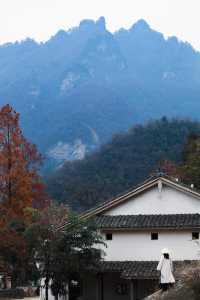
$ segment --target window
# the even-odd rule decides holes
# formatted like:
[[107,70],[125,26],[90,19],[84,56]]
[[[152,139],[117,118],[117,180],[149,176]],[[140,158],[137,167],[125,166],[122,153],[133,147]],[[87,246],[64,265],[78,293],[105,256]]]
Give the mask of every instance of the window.
[[152,233],[151,234],[151,240],[158,240],[158,233],[154,232]]
[[192,240],[198,240],[199,238],[199,232],[192,232]]
[[112,240],[113,238],[112,233],[106,233],[106,240]]

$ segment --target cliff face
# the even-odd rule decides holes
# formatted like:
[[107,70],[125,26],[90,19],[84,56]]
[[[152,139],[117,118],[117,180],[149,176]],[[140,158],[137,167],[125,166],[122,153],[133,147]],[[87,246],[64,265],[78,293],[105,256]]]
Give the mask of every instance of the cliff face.
[[[177,164],[182,163],[182,154],[188,135],[193,134],[200,135],[200,123],[186,120],[169,120],[165,117],[160,120],[154,121],[142,126],[135,126],[126,133],[122,133],[115,136],[111,142],[103,145],[98,151],[86,156],[86,158],[75,162],[67,162],[59,169],[52,173],[48,178],[47,182],[48,190],[52,198],[60,202],[66,203],[75,210],[82,211],[89,209],[126,191],[141,183],[159,168],[160,161],[167,159]],[[176,167],[171,165],[170,169]]]
[[113,134],[127,129],[136,123],[164,116],[193,117],[199,119],[200,104],[199,100],[200,88],[200,55],[187,43],[180,42],[176,37],[165,39],[162,34],[152,29],[144,20],[140,20],[129,29],[122,29],[113,34],[106,29],[106,23],[103,17],[97,21],[87,20],[82,21],[79,26],[68,31],[61,30],[47,42],[39,44],[32,40],[28,39],[20,43],[7,44],[0,47],[0,105],[10,103],[21,114],[22,126],[28,138],[32,140],[52,163],[52,168],[66,160],[81,158],[91,151],[109,140]]

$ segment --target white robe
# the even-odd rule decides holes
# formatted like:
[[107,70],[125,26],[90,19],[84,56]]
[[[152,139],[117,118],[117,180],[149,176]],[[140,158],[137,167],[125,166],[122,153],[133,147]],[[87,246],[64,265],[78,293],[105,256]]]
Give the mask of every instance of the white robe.
[[161,272],[161,283],[165,284],[166,283],[175,283],[175,281],[174,277],[172,273],[173,271],[173,266],[172,261],[169,257],[169,259],[164,258],[163,254],[162,256],[159,263],[157,267],[157,270]]

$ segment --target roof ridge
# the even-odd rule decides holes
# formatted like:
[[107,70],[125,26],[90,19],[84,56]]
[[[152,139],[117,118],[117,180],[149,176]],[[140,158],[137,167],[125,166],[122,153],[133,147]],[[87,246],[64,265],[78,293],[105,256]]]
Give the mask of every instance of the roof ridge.
[[[141,190],[141,192],[148,188],[152,187],[158,180],[162,180],[167,184],[172,184],[178,188],[183,190],[183,192],[190,193],[194,195],[195,196],[200,198],[200,194],[196,190],[192,189],[185,185],[177,181],[171,177],[164,175],[166,176],[159,176],[151,177],[145,181],[141,184],[136,186],[136,187],[129,190],[119,195],[114,197],[111,199],[106,201],[87,211],[82,214],[81,217],[89,217],[96,214],[106,210],[126,200],[131,196],[137,195]],[[110,207],[107,206],[111,205],[110,206]]]
[[150,216],[148,217],[153,216],[184,216],[193,215],[191,216],[198,215],[196,216],[200,215],[200,213],[169,213],[171,214],[167,213],[169,214],[130,214],[122,215],[124,214],[116,215],[103,215],[97,216],[99,215],[95,216],[98,218],[102,217],[100,218],[118,217],[122,217],[135,216],[139,217],[137,216]]

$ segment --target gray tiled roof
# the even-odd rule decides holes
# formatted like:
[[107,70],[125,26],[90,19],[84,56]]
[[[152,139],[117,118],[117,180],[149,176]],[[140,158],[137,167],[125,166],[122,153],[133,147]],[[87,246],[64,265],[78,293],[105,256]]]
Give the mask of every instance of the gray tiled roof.
[[159,273],[156,269],[158,262],[152,261],[146,261],[148,262],[142,261],[105,261],[101,263],[101,269],[100,267],[101,272],[105,273],[109,272],[114,273],[120,273],[122,278],[150,278],[154,279],[159,278]]
[[171,214],[167,215],[129,215],[109,216],[107,215],[99,216],[95,218],[98,228],[105,229],[152,229],[161,228],[165,229],[169,228],[180,229],[185,229],[200,228],[200,214]]
[[[160,273],[156,270],[158,263],[157,261],[103,261],[100,266],[99,271],[103,273],[120,273],[121,277],[127,279],[157,279],[160,277]],[[180,268],[186,265],[189,265],[196,264],[196,261],[176,261],[173,263],[175,271],[175,275],[176,275],[176,271]]]

